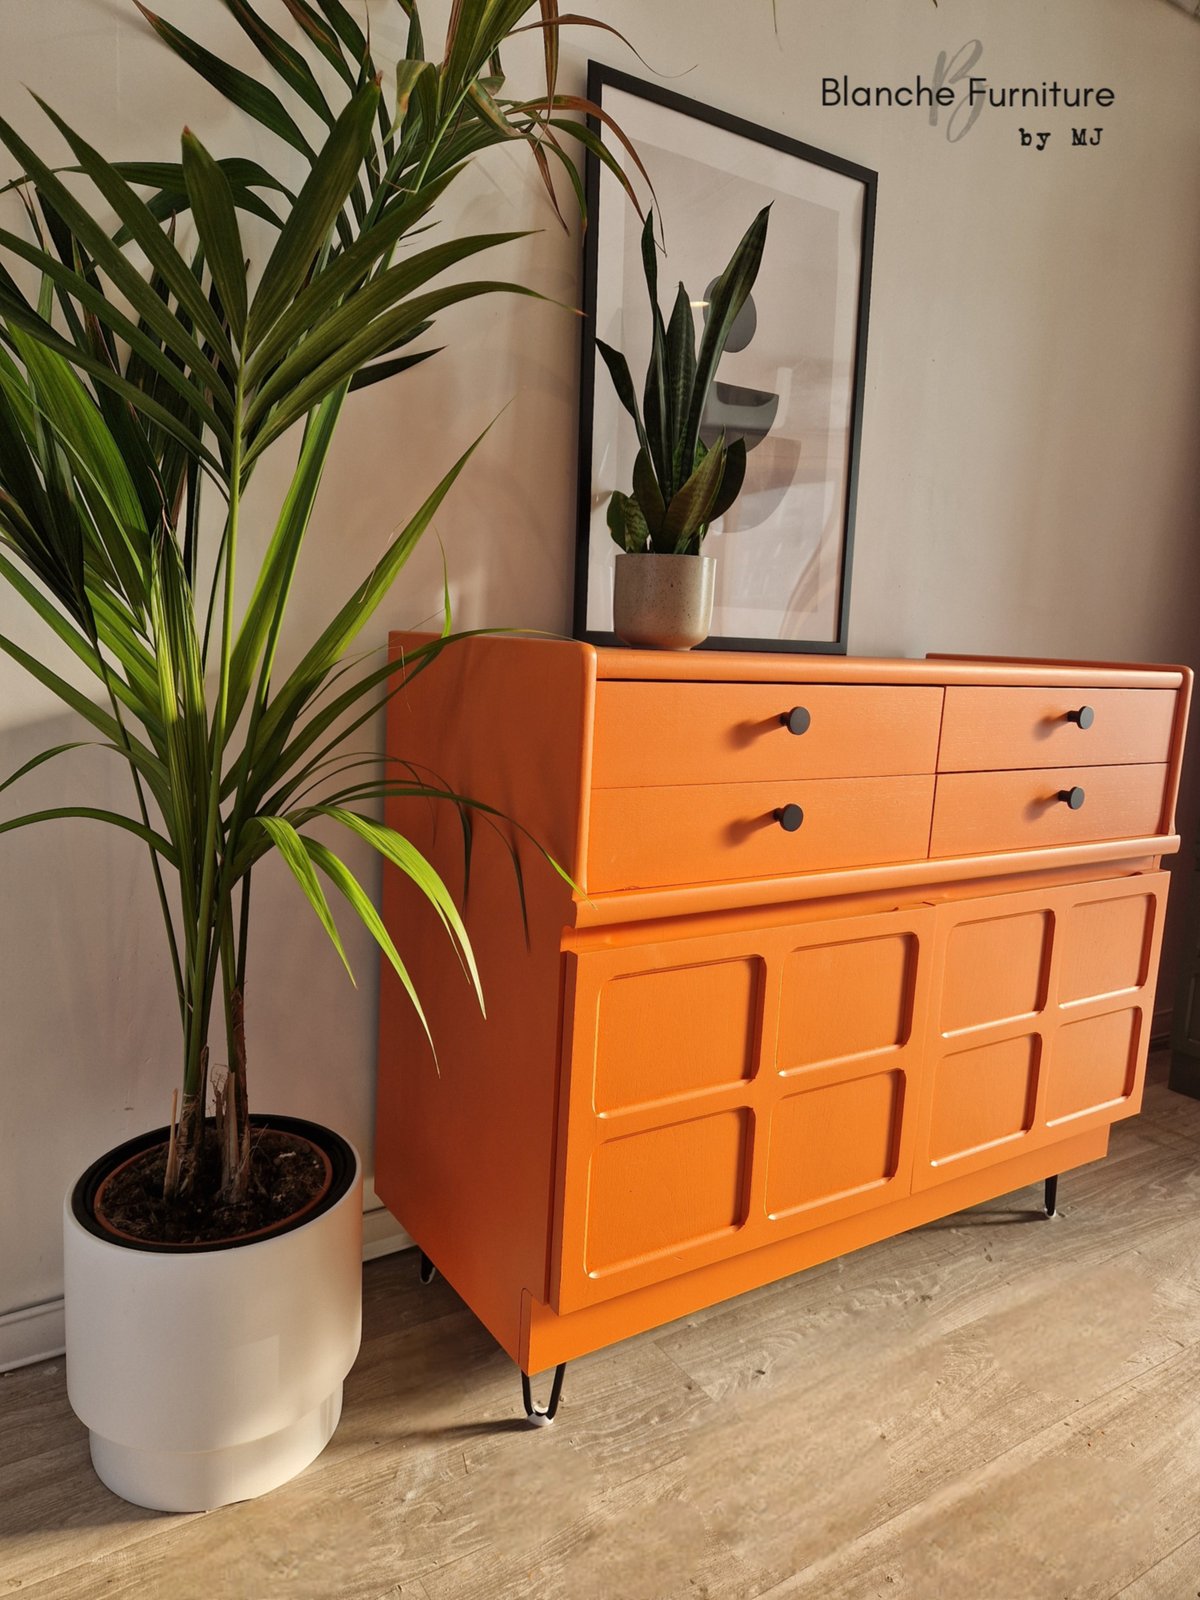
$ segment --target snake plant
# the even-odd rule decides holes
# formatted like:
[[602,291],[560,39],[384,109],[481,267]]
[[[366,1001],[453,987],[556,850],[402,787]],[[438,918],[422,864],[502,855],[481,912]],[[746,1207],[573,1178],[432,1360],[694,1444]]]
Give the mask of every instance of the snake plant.
[[757,214],[711,292],[698,351],[695,342],[691,300],[681,282],[668,325],[658,304],[657,261],[653,211],[646,217],[640,244],[651,313],[651,348],[641,407],[625,356],[601,340],[596,341],[620,401],[634,421],[639,445],[633,472],[632,493],[613,492],[606,517],[614,541],[627,553],[698,554],[709,524],[731,507],[741,489],[746,469],[745,440],[726,441],[722,432],[708,448],[700,437],[703,414],[727,340],[753,286],[761,263],[769,219],[769,206]]
[[[110,163],[56,111],[38,102],[71,151],[71,168],[57,168],[2,119],[0,137],[16,163],[28,232],[0,231],[0,576],[96,681],[93,698],[48,661],[0,635],[0,648],[89,725],[93,742],[125,761],[133,781],[131,815],[78,803],[9,818],[0,833],[59,818],[85,818],[134,834],[149,850],[178,1004],[184,1061],[167,1174],[167,1195],[223,1205],[245,1197],[250,1169],[244,1016],[253,868],[277,851],[344,962],[329,889],[366,925],[421,1010],[393,935],[344,861],[310,830],[317,823],[363,841],[418,885],[436,909],[476,991],[480,985],[465,928],[446,886],[411,844],[368,814],[383,795],[418,792],[465,803],[403,769],[349,752],[345,741],[450,641],[449,630],[399,664],[345,659],[473,452],[465,450],[286,673],[276,665],[280,636],[322,477],[347,397],[432,357],[426,334],[439,314],[483,294],[533,292],[501,277],[442,282],[445,271],[522,235],[431,232],[447,192],[482,150],[507,142],[527,146],[552,197],[555,161],[581,192],[568,138],[579,141],[621,175],[598,136],[569,114],[601,111],[556,88],[560,27],[593,19],[559,15],[557,0],[453,0],[443,46],[427,56],[417,0],[395,0],[406,15],[407,52],[384,79],[364,32],[340,0],[276,0],[274,22],[258,0],[221,0],[270,69],[251,75],[139,5],[164,44],[276,141],[279,171],[248,157],[217,158],[185,127],[178,160]],[[240,573],[247,487],[271,451],[290,453],[295,462],[257,571]],[[507,91],[498,52],[514,33],[541,31],[546,75],[533,97]],[[228,1074],[209,1073],[209,1025],[217,1008],[225,1029]],[[269,227],[265,260],[249,263],[247,218]],[[59,745],[28,762],[2,788],[75,745]]]

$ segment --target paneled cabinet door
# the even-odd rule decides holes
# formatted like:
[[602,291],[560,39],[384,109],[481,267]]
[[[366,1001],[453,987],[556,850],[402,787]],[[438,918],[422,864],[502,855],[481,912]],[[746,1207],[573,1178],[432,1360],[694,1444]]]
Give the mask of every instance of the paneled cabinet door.
[[937,912],[934,984],[913,1187],[916,1191],[1138,1111],[1141,1099],[1168,876],[1162,872],[950,903]]
[[563,1314],[899,1197],[909,1191],[918,1096],[916,1036],[925,1033],[934,912],[918,909],[618,947],[566,955],[562,1098],[550,1300]]

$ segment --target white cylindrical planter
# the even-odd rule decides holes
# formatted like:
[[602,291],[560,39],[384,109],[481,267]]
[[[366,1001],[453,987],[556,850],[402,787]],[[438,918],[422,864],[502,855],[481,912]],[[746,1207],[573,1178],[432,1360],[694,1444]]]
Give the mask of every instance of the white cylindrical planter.
[[639,647],[684,650],[702,642],[710,632],[715,588],[716,558],[707,556],[642,553],[615,556],[614,599],[614,633],[627,644]]
[[81,1220],[78,1197],[87,1175],[67,1198],[64,1210],[67,1382],[70,1404],[89,1430],[92,1460],[99,1477],[113,1492],[138,1505],[168,1511],[198,1511],[261,1495],[296,1475],[319,1454],[338,1426],[344,1378],[355,1360],[361,1337],[362,1177],[358,1155],[338,1136],[290,1118],[261,1120],[342,1146],[329,1203],[286,1231],[234,1245],[177,1250],[135,1247],[100,1236]]

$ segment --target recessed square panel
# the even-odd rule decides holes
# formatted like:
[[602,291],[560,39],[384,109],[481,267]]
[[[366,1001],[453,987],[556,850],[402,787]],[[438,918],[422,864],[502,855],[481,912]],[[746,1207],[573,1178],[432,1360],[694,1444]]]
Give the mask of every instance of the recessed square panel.
[[632,1134],[603,1144],[594,1153],[591,1166],[585,1253],[588,1274],[611,1272],[661,1254],[680,1251],[736,1229],[744,1220],[746,1163],[750,1112],[740,1109]]
[[932,1110],[929,1155],[934,1166],[1020,1137],[1032,1127],[1035,1111],[1039,1049],[1039,1039],[1032,1034],[946,1055],[936,1063]]
[[595,1107],[600,1114],[734,1083],[752,1076],[757,1033],[761,963],[757,956],[619,976],[609,981],[601,992],[595,1058]]
[[1051,918],[1047,911],[1033,911],[968,921],[955,926],[949,934],[941,1008],[941,1032],[947,1034],[1037,1013],[1045,1003],[1045,979]]
[[1091,901],[1070,908],[1063,920],[1059,997],[1063,1004],[1139,988],[1146,978],[1146,963],[1153,921],[1154,902],[1150,896],[1141,894]]
[[767,1211],[773,1218],[885,1184],[896,1172],[904,1092],[904,1075],[898,1071],[889,1071],[821,1087],[785,1098],[776,1105],[771,1125],[766,1198]]
[[897,1047],[907,1042],[911,1024],[913,988],[916,974],[918,941],[911,932],[810,946],[794,950],[785,962],[777,1066],[782,1073]]
[[1090,1111],[1116,1104],[1133,1092],[1142,1014],[1140,1008],[1131,1008],[1063,1025],[1057,1032],[1049,1066],[1045,1116],[1050,1124],[1065,1121]]

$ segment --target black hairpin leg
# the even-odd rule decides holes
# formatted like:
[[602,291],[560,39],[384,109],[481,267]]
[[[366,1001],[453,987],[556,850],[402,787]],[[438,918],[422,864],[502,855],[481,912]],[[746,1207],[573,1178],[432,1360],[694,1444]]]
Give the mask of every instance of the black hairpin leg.
[[548,1403],[544,1408],[533,1401],[529,1376],[522,1371],[521,1376],[523,1400],[527,1418],[532,1426],[547,1426],[553,1422],[559,1405],[566,1366],[565,1362],[557,1366],[554,1373]]
[[1056,1215],[1057,1207],[1057,1192],[1059,1179],[1058,1174],[1045,1179],[1044,1200],[1044,1206],[1046,1217],[1051,1218]]
[[437,1275],[436,1267],[427,1255],[422,1250],[419,1254],[419,1280],[424,1285],[430,1284]]

